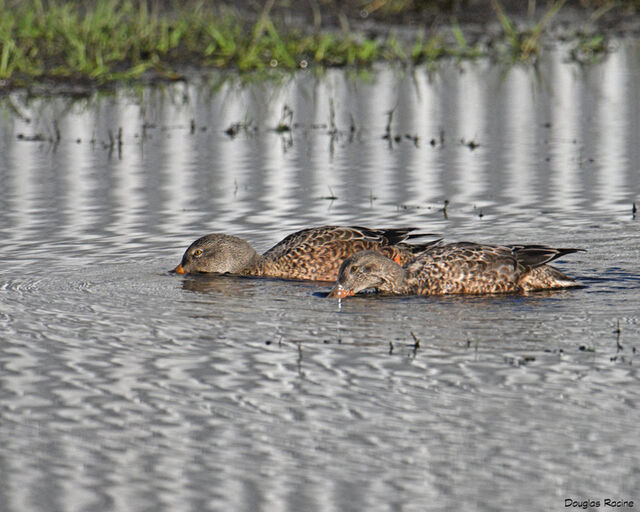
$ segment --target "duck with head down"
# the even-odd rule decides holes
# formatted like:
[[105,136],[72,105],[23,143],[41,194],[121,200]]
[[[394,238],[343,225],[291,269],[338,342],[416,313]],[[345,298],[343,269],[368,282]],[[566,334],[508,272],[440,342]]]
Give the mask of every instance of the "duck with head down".
[[498,246],[462,242],[449,244],[435,244],[420,254],[412,261],[402,266],[377,252],[363,251],[350,257],[342,263],[336,284],[328,296],[342,298],[351,296],[367,289],[389,294],[404,295],[482,294],[493,293],[518,293],[578,286],[575,281],[547,263],[559,257],[582,250],[571,248],[558,249],[537,245]]
[[182,274],[199,273],[240,274],[244,271],[257,268],[261,260],[260,255],[253,249],[249,243],[237,237],[224,234],[215,233],[202,237],[191,244],[184,253],[181,263],[173,270],[177,273]]
[[174,270],[178,274],[201,273],[233,274],[322,281],[335,281],[341,262],[358,251],[367,250],[377,251],[402,265],[412,260],[417,254],[436,242],[417,244],[406,243],[407,240],[428,235],[411,233],[416,228],[374,229],[359,227],[322,226],[303,230],[293,233],[262,255],[258,254],[249,243],[237,237],[223,234],[213,234],[207,235],[193,242],[184,253],[181,263]]

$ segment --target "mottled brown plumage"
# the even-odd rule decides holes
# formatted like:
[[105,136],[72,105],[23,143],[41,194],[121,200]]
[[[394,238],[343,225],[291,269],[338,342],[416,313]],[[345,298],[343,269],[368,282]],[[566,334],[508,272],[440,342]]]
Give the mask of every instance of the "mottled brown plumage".
[[195,241],[185,252],[181,264],[174,269],[178,273],[224,273],[294,279],[326,281],[335,281],[341,262],[358,251],[367,250],[378,251],[386,257],[403,265],[414,259],[415,255],[436,242],[430,242],[422,244],[408,244],[406,240],[426,235],[410,233],[416,228],[384,229],[372,229],[360,227],[323,226],[299,231],[288,236],[261,256],[245,241],[239,238],[222,234],[210,234]]
[[398,264],[380,254],[369,251],[360,252],[345,260],[341,266],[337,281],[329,296],[343,298],[371,288],[384,293],[406,295],[482,294],[491,293],[513,293],[576,286],[575,281],[547,263],[557,258],[581,250],[569,248],[558,249],[537,245],[499,246],[461,242],[449,244],[434,244],[404,266]]

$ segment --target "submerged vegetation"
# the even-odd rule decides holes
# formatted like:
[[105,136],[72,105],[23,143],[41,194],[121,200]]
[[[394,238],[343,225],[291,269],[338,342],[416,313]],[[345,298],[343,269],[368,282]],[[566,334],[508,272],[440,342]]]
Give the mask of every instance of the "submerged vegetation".
[[[160,2],[151,3],[144,0],[98,0],[94,2],[74,2],[67,0],[0,0],[0,85],[20,85],[36,79],[84,80],[102,82],[151,75],[177,79],[186,67],[213,68],[234,68],[244,71],[275,67],[288,69],[303,68],[313,65],[330,66],[363,66],[379,60],[390,60],[411,63],[431,62],[443,57],[473,58],[487,56],[527,61],[539,55],[542,36],[551,21],[565,4],[565,0],[547,1],[543,14],[532,28],[521,29],[505,11],[498,0],[487,1],[487,8],[500,28],[495,36],[483,34],[470,40],[452,16],[447,24],[433,24],[423,30],[402,26],[395,30],[351,30],[345,16],[337,15],[338,25],[329,27],[312,24],[283,22],[282,7],[273,0],[266,0],[260,11],[251,16],[234,8],[189,1],[168,6]],[[386,15],[393,16],[422,9],[443,8],[442,4],[465,4],[440,0],[378,0],[374,2],[359,2],[361,16]],[[575,59],[582,61],[595,52],[606,52],[607,44],[602,35],[586,34],[575,51]],[[311,1],[314,20],[321,16],[321,8],[332,9],[333,0]],[[593,8],[604,13],[609,2],[594,2]]]

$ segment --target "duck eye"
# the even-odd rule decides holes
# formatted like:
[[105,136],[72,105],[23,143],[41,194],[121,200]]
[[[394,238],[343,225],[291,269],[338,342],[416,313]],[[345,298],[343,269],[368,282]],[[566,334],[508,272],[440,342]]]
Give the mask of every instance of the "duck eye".
[[196,257],[196,258],[201,256],[203,252],[202,249],[199,248],[195,250],[194,249],[193,256]]
[[352,265],[350,269],[350,272],[353,273],[357,272],[359,267],[356,265]]

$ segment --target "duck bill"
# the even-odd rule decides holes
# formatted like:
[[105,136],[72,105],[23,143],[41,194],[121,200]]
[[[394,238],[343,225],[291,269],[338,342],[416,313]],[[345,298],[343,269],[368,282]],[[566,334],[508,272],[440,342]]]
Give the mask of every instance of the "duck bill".
[[329,292],[328,297],[333,298],[337,298],[342,299],[354,295],[354,291],[345,289],[342,284],[338,284]]
[[179,264],[174,270],[175,273],[180,274],[185,274],[185,271],[181,264]]

